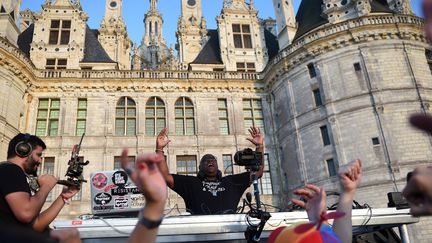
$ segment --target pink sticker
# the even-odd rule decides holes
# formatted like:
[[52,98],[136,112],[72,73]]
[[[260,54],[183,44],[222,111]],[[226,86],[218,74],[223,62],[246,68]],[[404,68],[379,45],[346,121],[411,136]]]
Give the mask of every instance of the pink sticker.
[[107,185],[108,179],[103,173],[98,173],[94,175],[92,179],[92,183],[95,188],[100,189],[104,188]]
[[72,225],[82,225],[82,220],[73,220],[72,223]]

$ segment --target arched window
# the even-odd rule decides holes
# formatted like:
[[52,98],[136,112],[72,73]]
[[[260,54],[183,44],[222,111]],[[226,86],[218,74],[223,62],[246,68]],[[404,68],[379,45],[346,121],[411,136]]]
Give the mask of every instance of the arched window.
[[194,114],[194,107],[192,102],[189,98],[185,97],[180,97],[175,103],[175,123],[176,135],[194,135],[195,133]]
[[146,135],[153,136],[157,135],[166,125],[165,110],[165,105],[162,99],[161,99],[157,97],[150,97],[146,104],[146,124],[145,122]]
[[136,104],[134,100],[132,98],[128,97],[121,97],[117,103],[116,108],[115,132],[116,136],[125,136],[136,135]]

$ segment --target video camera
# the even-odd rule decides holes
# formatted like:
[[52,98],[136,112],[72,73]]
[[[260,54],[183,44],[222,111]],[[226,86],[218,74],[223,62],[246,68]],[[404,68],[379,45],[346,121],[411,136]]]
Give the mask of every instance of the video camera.
[[261,165],[262,161],[262,153],[257,152],[249,148],[245,148],[247,149],[241,150],[236,152],[234,156],[235,165],[241,166],[245,166],[246,168],[251,170],[254,171],[258,171]]

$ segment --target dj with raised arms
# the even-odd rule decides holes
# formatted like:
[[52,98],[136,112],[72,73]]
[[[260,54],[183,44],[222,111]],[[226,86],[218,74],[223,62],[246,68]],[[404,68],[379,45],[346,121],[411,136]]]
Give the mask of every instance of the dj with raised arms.
[[[236,213],[238,204],[243,193],[251,184],[252,172],[259,178],[263,175],[263,167],[262,158],[264,151],[263,145],[264,141],[264,137],[259,128],[251,127],[249,130],[251,137],[247,139],[257,147],[255,151],[259,158],[259,164],[256,169],[249,170],[251,171],[234,175],[222,176],[222,172],[218,168],[217,158],[211,154],[206,154],[201,158],[199,166],[199,171],[197,176],[187,176],[174,174],[170,174],[166,161],[158,164],[160,170],[169,188],[178,193],[184,200],[188,211],[192,214],[198,215],[211,214],[217,214]],[[164,154],[164,149],[170,142],[167,135],[169,131],[165,128],[159,134],[156,141],[156,153]],[[250,157],[248,154],[243,157]]]

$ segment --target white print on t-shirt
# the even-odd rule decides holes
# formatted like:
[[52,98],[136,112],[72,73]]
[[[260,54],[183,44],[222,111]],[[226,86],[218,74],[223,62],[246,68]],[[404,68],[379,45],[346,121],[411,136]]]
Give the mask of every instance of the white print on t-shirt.
[[219,187],[220,183],[221,182],[212,182],[202,181],[203,187],[203,191],[207,191],[211,193],[214,197],[217,197],[217,193],[220,192],[225,191],[225,188],[223,187]]

